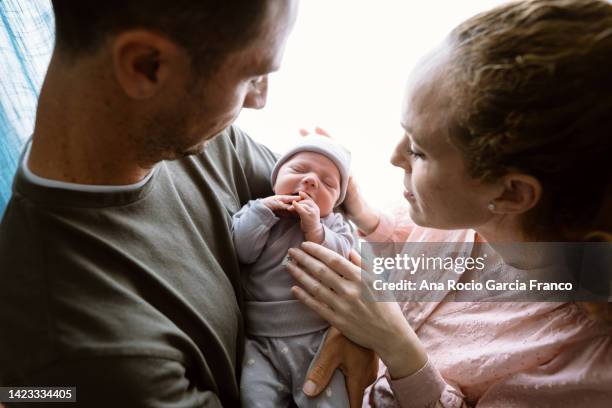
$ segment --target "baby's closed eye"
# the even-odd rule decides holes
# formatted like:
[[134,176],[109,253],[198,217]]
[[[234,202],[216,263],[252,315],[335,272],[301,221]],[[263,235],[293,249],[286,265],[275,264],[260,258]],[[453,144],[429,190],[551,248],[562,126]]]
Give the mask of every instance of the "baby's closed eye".
[[337,182],[334,178],[328,177],[327,177],[323,180],[325,184],[332,188],[336,188],[338,187],[338,183]]
[[305,166],[301,165],[293,165],[292,168],[295,172],[302,173],[308,171],[308,170]]

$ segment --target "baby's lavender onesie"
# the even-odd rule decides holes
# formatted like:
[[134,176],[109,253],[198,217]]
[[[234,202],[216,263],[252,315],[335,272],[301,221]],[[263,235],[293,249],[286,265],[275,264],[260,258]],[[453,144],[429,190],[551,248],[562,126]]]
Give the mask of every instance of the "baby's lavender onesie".
[[[232,232],[237,255],[242,264],[242,283],[245,299],[245,321],[247,337],[241,384],[242,406],[247,407],[281,407],[296,404],[300,407],[344,407],[349,405],[342,373],[337,370],[328,388],[317,398],[307,398],[301,390],[307,371],[330,325],[292,296],[290,288],[296,283],[285,267],[285,260],[289,249],[300,245],[304,240],[299,218],[279,218],[259,200],[252,200],[233,216]],[[321,219],[325,235],[323,245],[347,258],[354,241],[350,227],[340,214],[332,213]]]

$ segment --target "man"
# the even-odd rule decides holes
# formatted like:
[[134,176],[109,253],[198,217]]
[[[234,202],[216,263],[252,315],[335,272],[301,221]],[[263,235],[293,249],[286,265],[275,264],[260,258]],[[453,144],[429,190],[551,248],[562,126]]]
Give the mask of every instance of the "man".
[[56,45],[40,96],[33,137],[22,158],[11,199],[0,228],[0,386],[77,386],[77,401],[84,406],[239,406],[238,382],[243,343],[239,273],[229,229],[231,215],[252,197],[271,195],[268,178],[275,156],[231,125],[242,107],[259,108],[265,106],[268,74],[279,67],[286,39],[295,19],[297,0],[172,0],[108,0],[101,2],[53,0],[56,23]]

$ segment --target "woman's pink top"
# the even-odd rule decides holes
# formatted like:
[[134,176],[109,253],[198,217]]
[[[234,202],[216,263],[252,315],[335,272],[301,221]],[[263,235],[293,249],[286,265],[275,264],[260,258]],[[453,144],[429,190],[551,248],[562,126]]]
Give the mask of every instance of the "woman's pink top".
[[[429,359],[427,364],[418,372],[408,377],[391,380],[382,362],[377,380],[365,393],[363,407],[504,407],[612,407],[612,329],[605,322],[591,319],[574,303],[426,302],[410,302],[402,306],[406,318],[426,348]],[[375,232],[363,238],[370,242],[474,242],[475,232],[471,230],[446,231],[419,227],[411,223],[406,215],[391,217],[383,215]]]

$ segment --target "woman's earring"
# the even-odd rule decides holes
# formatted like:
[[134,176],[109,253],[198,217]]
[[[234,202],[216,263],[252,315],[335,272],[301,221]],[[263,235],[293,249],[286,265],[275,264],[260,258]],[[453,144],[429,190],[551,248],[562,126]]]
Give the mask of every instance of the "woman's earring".
[[488,208],[490,211],[494,211],[496,208],[495,203],[491,202],[488,204]]

